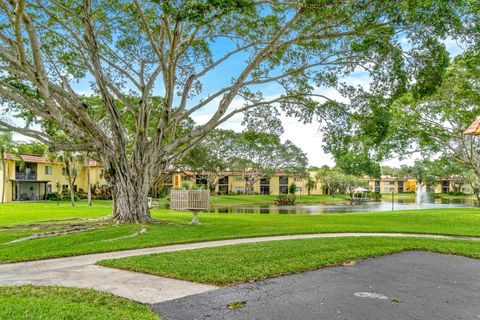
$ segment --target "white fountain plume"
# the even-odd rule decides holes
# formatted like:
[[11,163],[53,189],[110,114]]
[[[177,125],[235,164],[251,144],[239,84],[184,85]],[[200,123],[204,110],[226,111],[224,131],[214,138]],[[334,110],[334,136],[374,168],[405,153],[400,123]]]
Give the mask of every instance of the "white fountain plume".
[[426,186],[422,185],[424,184],[419,183],[418,185],[417,183],[416,196],[416,202],[417,206],[419,206],[423,204],[428,203],[428,195],[426,190]]

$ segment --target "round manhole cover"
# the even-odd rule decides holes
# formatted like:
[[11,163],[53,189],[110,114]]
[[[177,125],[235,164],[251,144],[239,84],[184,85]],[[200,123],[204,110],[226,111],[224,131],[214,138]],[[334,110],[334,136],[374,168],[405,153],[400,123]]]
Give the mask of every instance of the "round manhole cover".
[[376,293],[364,292],[356,292],[353,294],[357,297],[366,298],[378,299],[383,300],[388,300],[389,298],[387,296]]

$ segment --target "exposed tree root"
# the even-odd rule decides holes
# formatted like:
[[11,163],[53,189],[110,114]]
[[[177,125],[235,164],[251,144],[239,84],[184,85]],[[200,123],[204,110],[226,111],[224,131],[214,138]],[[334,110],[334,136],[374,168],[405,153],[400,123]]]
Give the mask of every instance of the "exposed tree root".
[[9,226],[0,226],[0,231],[17,230],[31,229],[32,230],[49,230],[66,229],[64,228],[72,229],[82,227],[97,226],[101,226],[107,224],[103,222],[98,223],[88,222],[79,222],[77,223],[61,223],[47,224],[35,223],[21,224]]
[[150,218],[144,221],[130,221],[132,222],[124,221],[120,221],[115,218],[113,216],[105,220],[108,223],[118,225],[119,225],[127,223],[132,223],[151,224],[155,224],[171,226],[178,226],[176,227],[182,226],[175,223]]
[[64,218],[60,219],[42,220],[34,221],[33,223],[55,222],[70,221],[86,221],[99,222],[103,222],[109,220],[111,217],[111,215],[112,214],[96,218]]
[[28,241],[42,238],[59,236],[83,232],[92,231],[96,229],[94,228],[75,228],[73,229],[63,230],[48,232],[35,234],[30,236],[13,240],[12,241],[1,244],[2,245],[6,245],[11,244]]
[[130,235],[128,235],[120,237],[110,239],[100,240],[103,242],[109,241],[113,241],[122,239],[135,237],[137,236],[148,232],[148,230],[147,226],[143,225],[141,225],[141,230],[138,231]]

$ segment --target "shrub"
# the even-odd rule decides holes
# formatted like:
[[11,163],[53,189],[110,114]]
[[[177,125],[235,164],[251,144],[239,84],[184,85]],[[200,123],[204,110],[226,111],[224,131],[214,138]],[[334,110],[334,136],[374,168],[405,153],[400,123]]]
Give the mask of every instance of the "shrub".
[[291,195],[279,194],[281,195],[277,195],[275,202],[276,205],[294,205],[296,200],[296,199],[295,195]]
[[291,194],[295,194],[297,190],[297,185],[294,183],[292,183],[289,187],[289,193]]
[[465,193],[461,191],[451,191],[453,192],[448,192],[448,195],[452,195],[456,196],[465,195]]
[[368,194],[368,198],[371,200],[376,201],[380,201],[382,196],[381,195],[380,193],[376,192],[369,192]]
[[157,194],[158,198],[164,198],[168,196],[170,192],[171,188],[171,186],[166,186],[164,185],[158,190]]
[[[71,201],[71,196],[69,191],[66,191],[61,193],[61,199],[59,200],[64,201]],[[75,193],[74,197],[74,201],[78,201],[79,199],[79,198]]]
[[87,197],[87,191],[86,193],[83,189],[79,189],[76,193],[76,196],[80,199],[86,199]]
[[49,201],[59,201],[61,198],[58,192],[48,192],[46,195],[46,200]]
[[112,198],[110,188],[106,187],[102,188],[96,188],[92,193],[92,199],[101,200],[111,200]]

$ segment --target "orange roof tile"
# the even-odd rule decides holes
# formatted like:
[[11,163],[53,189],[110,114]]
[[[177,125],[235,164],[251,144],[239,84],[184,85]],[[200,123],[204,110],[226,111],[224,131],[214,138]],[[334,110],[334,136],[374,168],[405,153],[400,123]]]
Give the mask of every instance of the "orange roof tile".
[[[46,161],[44,157],[43,156],[33,155],[20,155],[22,161],[26,162],[35,163],[46,163]],[[5,155],[5,159],[8,160],[19,160],[17,156],[13,154],[7,153]]]
[[479,117],[465,130],[464,134],[471,135],[480,135],[480,117]]

